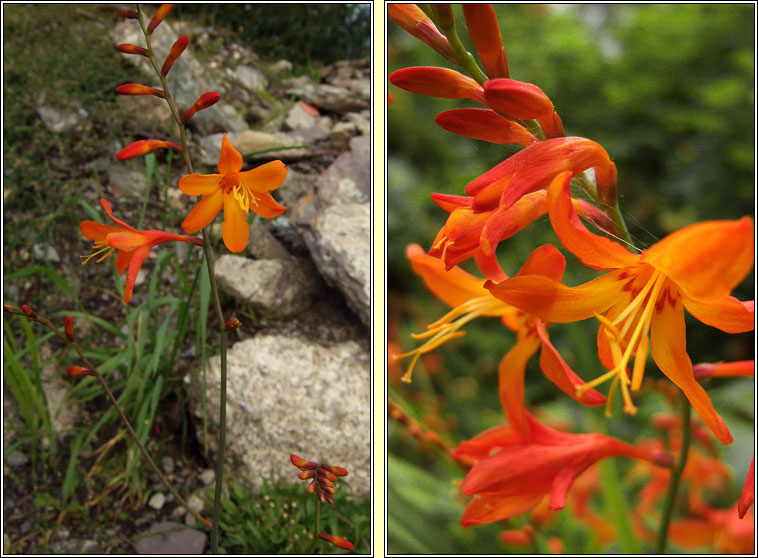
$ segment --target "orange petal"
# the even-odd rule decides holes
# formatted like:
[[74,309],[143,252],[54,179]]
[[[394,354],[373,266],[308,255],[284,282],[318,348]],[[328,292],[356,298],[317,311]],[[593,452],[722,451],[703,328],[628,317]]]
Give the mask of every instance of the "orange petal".
[[192,209],[186,217],[182,225],[183,230],[189,234],[192,234],[202,229],[211,223],[217,215],[223,206],[223,195],[220,188],[211,194],[204,196]]
[[483,100],[483,90],[475,80],[454,70],[440,67],[412,67],[395,71],[390,75],[389,80],[393,85],[415,93],[440,98],[457,99],[468,98],[479,101]]
[[548,201],[550,209],[550,220],[554,230],[564,246],[575,255],[582,263],[594,269],[616,269],[635,266],[640,262],[639,256],[630,253],[619,244],[609,239],[592,234],[585,227],[576,214],[570,194],[571,172],[565,172],[555,177],[549,188],[548,195]]
[[108,234],[125,230],[121,227],[118,227],[106,225],[92,221],[84,221],[80,223],[81,231],[84,237],[90,240],[103,240]]
[[219,189],[223,175],[217,174],[203,175],[195,173],[194,174],[186,175],[181,178],[179,182],[179,187],[182,192],[188,195],[198,196],[203,195],[208,195]]
[[264,192],[274,190],[280,187],[287,175],[288,170],[282,161],[276,160],[239,174],[239,183],[253,192]]
[[501,116],[494,111],[486,109],[471,109],[456,109],[443,112],[435,118],[435,122],[444,129],[456,134],[496,144],[516,143],[526,146],[538,142],[538,139],[522,126]]
[[224,243],[231,252],[237,253],[243,251],[246,247],[249,236],[249,228],[246,217],[246,212],[241,209],[238,202],[234,199],[232,195],[224,195],[224,220],[222,226],[222,234]]
[[288,209],[284,206],[277,203],[271,195],[267,192],[257,192],[255,195],[257,199],[257,205],[251,205],[250,210],[267,219],[271,219],[283,214]]
[[[547,212],[546,191],[538,191],[524,195],[509,207],[499,207],[487,217],[480,236],[480,245],[483,252],[487,255],[493,255],[500,241],[511,237],[528,226]],[[479,213],[476,215],[487,215],[487,213]]]
[[495,296],[501,300],[549,322],[564,323],[586,319],[593,316],[595,312],[601,313],[615,303],[621,295],[624,284],[619,278],[623,272],[617,271],[607,274],[577,287],[570,288],[561,283],[540,275],[534,275],[515,277],[497,284],[489,281],[484,285]]
[[130,252],[118,251],[116,261],[116,268],[118,273],[121,274],[127,269],[135,252]]
[[132,251],[147,243],[146,237],[138,232],[128,231],[120,231],[108,234],[106,238],[109,245],[123,251]]
[[752,461],[738,501],[738,515],[741,520],[744,517],[749,508],[754,504],[754,485],[755,481],[754,476],[754,467],[755,455]]
[[518,341],[513,347],[501,360],[498,370],[498,381],[500,398],[508,424],[526,440],[531,436],[525,413],[524,378],[527,362],[539,347],[539,339],[529,334]]
[[754,308],[730,296],[725,297],[721,299],[704,302],[694,300],[684,295],[683,303],[688,312],[704,323],[728,333],[739,333],[754,330]]
[[519,119],[533,119],[545,114],[552,115],[553,109],[553,104],[547,96],[538,86],[528,83],[505,78],[491,79],[484,84],[484,97],[487,105],[504,114]]
[[683,307],[679,296],[672,301],[668,296],[659,310],[658,306],[652,318],[650,337],[652,356],[656,364],[665,375],[683,391],[697,413],[706,425],[723,444],[731,444],[732,437],[725,423],[716,412],[706,392],[694,377],[693,368],[686,350],[686,338]]
[[566,264],[564,256],[552,244],[546,244],[535,249],[530,255],[515,277],[530,275],[542,275],[559,282],[561,281]]
[[488,77],[492,78],[509,77],[509,73],[505,49],[503,47],[499,25],[491,4],[463,3],[463,11],[467,29]]
[[738,221],[708,221],[691,225],[672,233],[643,252],[641,256],[641,261],[647,262],[664,273],[676,283],[685,294],[692,298],[704,301],[712,301],[729,295],[731,291],[747,274],[753,266],[754,258],[754,241],[753,222],[750,217],[744,217]]
[[461,525],[465,527],[489,523],[523,514],[536,506],[543,498],[546,493],[540,490],[539,492],[531,492],[516,494],[503,495],[496,493],[475,495],[466,508],[461,519]]
[[228,174],[238,172],[242,169],[243,161],[242,156],[232,145],[226,134],[223,134],[222,143],[218,165],[218,170],[220,174]]
[[126,284],[124,294],[124,302],[127,303],[131,300],[134,286],[138,273],[145,258],[149,255],[151,248],[149,245],[145,245],[134,251],[129,266],[126,277]]

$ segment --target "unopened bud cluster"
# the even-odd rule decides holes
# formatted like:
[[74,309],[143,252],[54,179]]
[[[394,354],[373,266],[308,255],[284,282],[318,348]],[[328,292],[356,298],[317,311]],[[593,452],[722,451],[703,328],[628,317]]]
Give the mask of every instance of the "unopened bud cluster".
[[297,477],[303,480],[313,479],[307,489],[308,494],[312,494],[316,491],[318,499],[322,503],[327,502],[334,504],[333,494],[335,493],[335,484],[339,477],[343,477],[348,475],[348,470],[342,467],[326,465],[322,465],[315,462],[308,461],[293,454],[290,457],[292,463],[302,471]]

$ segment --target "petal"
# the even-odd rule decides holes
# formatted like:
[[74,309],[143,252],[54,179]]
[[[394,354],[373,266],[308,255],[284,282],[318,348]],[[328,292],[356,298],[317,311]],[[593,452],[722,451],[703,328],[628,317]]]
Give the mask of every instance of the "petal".
[[479,101],[483,100],[483,90],[475,80],[454,70],[440,67],[411,67],[395,71],[389,76],[389,80],[393,85],[414,93],[435,97],[453,99],[468,98]]
[[492,452],[514,444],[520,443],[523,439],[520,433],[516,432],[510,425],[501,425],[489,429],[477,435],[473,439],[462,441],[459,445],[453,452],[453,456],[457,459],[464,460],[472,464],[490,456]]
[[549,188],[548,197],[551,224],[562,244],[578,258],[582,263],[594,269],[616,269],[635,266],[639,263],[640,257],[629,252],[619,244],[609,239],[592,234],[585,227],[576,214],[570,194],[571,173],[565,172],[555,177]]
[[80,223],[81,231],[84,237],[90,240],[96,241],[99,240],[104,240],[108,234],[125,230],[122,227],[118,227],[107,225],[92,221],[84,221]]
[[184,193],[188,195],[198,196],[203,195],[209,195],[219,189],[223,175],[217,174],[203,175],[195,173],[194,174],[186,175],[181,178],[179,182],[179,189]]
[[241,185],[254,192],[264,192],[274,190],[280,187],[287,175],[288,170],[282,161],[276,160],[239,174],[239,180]]
[[226,174],[239,172],[242,168],[243,162],[242,156],[232,145],[226,134],[223,134],[222,143],[218,165],[218,170],[220,174]]
[[130,252],[118,251],[117,254],[116,263],[115,263],[118,274],[122,274],[128,267],[135,252]]
[[526,440],[530,437],[530,433],[525,414],[524,385],[524,377],[527,362],[539,347],[539,340],[535,337],[530,335],[518,340],[516,344],[501,360],[498,370],[498,383],[501,402],[509,425]]
[[445,303],[454,308],[472,299],[487,296],[491,296],[488,290],[484,288],[484,280],[476,277],[457,267],[445,272],[445,264],[437,258],[425,254],[420,245],[411,243],[406,250],[406,256],[410,260],[411,266],[415,273],[419,275],[432,293]]
[[134,231],[137,230],[122,221],[113,216],[112,209],[109,203],[102,197],[100,200],[101,205],[104,209],[108,215],[113,221],[127,229]]
[[606,403],[606,398],[594,389],[589,389],[579,398],[576,394],[576,387],[586,384],[568,365],[550,342],[544,322],[540,321],[537,325],[537,333],[541,341],[540,366],[546,377],[564,392],[576,400],[588,406],[600,405]]
[[182,225],[182,229],[189,234],[193,234],[207,226],[213,221],[223,206],[223,195],[220,188],[211,194],[204,196],[192,209],[186,217]]
[[484,286],[495,296],[503,301],[549,322],[564,323],[586,319],[593,316],[595,312],[603,312],[619,299],[624,283],[618,279],[622,276],[622,272],[612,272],[577,287],[571,288],[549,278],[539,275],[515,277],[497,284],[488,281]]
[[138,232],[128,231],[121,231],[108,234],[106,238],[109,245],[122,251],[132,251],[147,243],[146,237]]
[[441,113],[435,118],[435,122],[441,127],[449,132],[479,140],[497,144],[517,143],[526,146],[538,142],[538,139],[522,126],[501,116],[494,111],[486,109],[455,109]]
[[246,212],[241,209],[238,202],[234,199],[232,195],[223,195],[224,205],[224,218],[222,226],[222,234],[224,243],[231,252],[237,253],[243,251],[246,247],[249,236],[249,228],[246,217]]
[[738,501],[738,515],[741,520],[744,517],[749,508],[754,504],[754,467],[755,455],[752,461]]
[[484,84],[484,97],[487,105],[501,113],[520,119],[531,119],[546,115],[550,115],[552,121],[553,104],[547,96],[538,86],[528,83],[505,78],[491,79]]
[[535,249],[530,255],[515,277],[530,275],[542,275],[560,283],[562,278],[566,263],[565,258],[552,244],[546,244]]
[[271,219],[283,214],[288,209],[284,206],[277,203],[271,195],[267,192],[256,192],[255,196],[257,200],[257,204],[251,206],[250,210],[267,219]]
[[680,297],[676,296],[673,301],[667,297],[653,315],[651,326],[651,354],[656,364],[665,375],[683,391],[697,413],[703,421],[723,444],[732,443],[732,437],[725,423],[716,412],[708,395],[694,377],[692,365],[686,350],[686,340],[684,314]]
[[480,242],[482,250],[487,256],[494,253],[500,241],[511,237],[528,226],[547,212],[546,196],[544,191],[537,191],[523,196],[511,206],[507,208],[498,208],[486,221],[481,233]]
[[134,286],[138,273],[144,260],[150,254],[150,246],[146,245],[134,250],[129,266],[126,277],[126,284],[124,294],[124,302],[127,303],[131,300]]
[[541,491],[533,492],[525,487],[525,492],[520,494],[506,495],[501,495],[497,493],[477,495],[470,501],[465,510],[461,519],[461,525],[465,527],[493,522],[520,515],[536,507],[546,494]]
[[491,5],[487,4],[464,3],[462,7],[469,35],[478,53],[486,74],[491,78],[507,78],[509,74],[506,54],[503,46],[497,18]]
[[479,269],[486,278],[497,282],[502,281],[508,278],[508,275],[503,271],[495,254],[486,255],[481,250],[474,253],[474,259]]
[[727,296],[723,298],[706,302],[695,300],[683,295],[683,303],[688,312],[700,321],[728,333],[740,333],[754,330],[754,310],[752,305],[748,305],[731,296]]
[[709,301],[722,298],[730,294],[732,289],[744,278],[753,266],[754,258],[754,243],[753,222],[750,217],[744,217],[738,221],[708,221],[688,226],[669,235],[642,253],[641,261],[647,262],[661,271],[674,281],[688,297]]

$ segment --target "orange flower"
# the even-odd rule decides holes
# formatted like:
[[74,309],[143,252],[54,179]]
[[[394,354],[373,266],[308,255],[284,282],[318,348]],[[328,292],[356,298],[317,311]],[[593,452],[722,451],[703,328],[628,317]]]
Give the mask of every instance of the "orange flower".
[[251,210],[262,217],[270,219],[282,214],[287,209],[276,202],[268,191],[277,189],[286,177],[288,171],[281,160],[273,161],[248,171],[240,172],[243,164],[242,156],[233,146],[224,133],[218,165],[219,174],[201,175],[196,173],[182,177],[178,186],[185,194],[203,197],[187,216],[182,224],[184,231],[191,234],[200,230],[210,224],[223,206],[224,214],[222,233],[224,243],[231,252],[240,252],[246,247],[249,235],[247,212]]
[[439,31],[426,14],[416,4],[387,4],[387,16],[406,31],[415,37],[426,43],[443,56],[451,61],[456,62],[456,58],[446,38]]
[[[613,271],[573,289],[543,275],[524,276],[486,285],[494,295],[504,301],[551,322],[572,322],[595,316],[601,321],[597,339],[600,359],[610,371],[586,385],[593,387],[607,380],[613,380],[612,390],[620,384],[626,412],[633,414],[636,410],[629,392],[638,390],[642,382],[648,350],[662,372],[685,393],[699,416],[721,442],[727,444],[733,440],[728,428],[715,410],[707,394],[694,377],[692,364],[687,354],[683,306],[700,321],[729,333],[745,332],[753,329],[754,313],[752,303],[744,303],[728,295],[753,267],[754,236],[752,219],[745,217],[738,221],[710,221],[692,225],[671,234],[638,255],[626,251],[619,243],[591,234],[579,220],[570,201],[570,171],[557,176],[550,186],[548,197],[551,224],[564,246],[590,268]],[[635,357],[631,381],[625,367]]]
[[529,440],[520,439],[510,427],[495,427],[466,442],[462,442],[454,453],[457,457],[478,459],[463,481],[462,493],[473,496],[464,513],[460,523],[465,527],[507,519],[526,512],[536,506],[549,493],[549,509],[556,510],[564,508],[567,493],[575,479],[590,466],[601,459],[612,456],[622,456],[658,462],[662,459],[659,455],[602,434],[576,434],[560,432],[544,426],[527,412],[526,417],[531,436]]
[[165,242],[172,241],[190,242],[195,245],[203,246],[203,239],[173,234],[158,230],[151,230],[139,231],[113,216],[111,206],[105,199],[101,199],[100,203],[108,215],[118,226],[106,225],[91,221],[83,221],[80,225],[82,233],[86,238],[94,241],[94,252],[87,256],[82,256],[84,265],[95,256],[104,253],[97,261],[98,264],[118,249],[116,267],[119,274],[128,269],[124,294],[124,302],[128,303],[131,299],[136,278],[143,262],[155,245]]
[[503,47],[499,25],[492,6],[487,4],[464,3],[463,8],[464,17],[471,38],[478,53],[486,74],[490,78],[508,78],[509,74],[506,53]]
[[144,155],[156,149],[165,148],[180,152],[182,151],[182,147],[174,142],[157,140],[138,140],[123,148],[116,156],[117,160],[124,161],[136,157]]
[[[394,357],[399,358],[414,356],[403,380],[410,381],[413,367],[421,355],[434,349],[449,340],[465,334],[458,329],[478,316],[500,317],[505,326],[517,332],[517,343],[502,359],[499,366],[499,389],[502,405],[508,422],[519,435],[528,439],[529,433],[525,418],[524,397],[524,378],[527,361],[540,349],[540,366],[545,376],[563,391],[586,405],[598,405],[605,402],[605,397],[593,390],[585,391],[580,398],[576,396],[576,388],[584,383],[567,365],[550,341],[547,331],[548,324],[493,297],[483,286],[484,280],[477,278],[458,268],[446,271],[441,261],[425,254],[418,244],[409,245],[406,252],[415,272],[422,277],[427,286],[435,295],[454,309],[436,322],[430,325],[425,333],[412,336],[417,339],[430,339],[413,351]],[[537,273],[560,279],[565,267],[565,259],[552,245],[546,245],[535,250],[517,275]]]
[[444,129],[453,133],[480,140],[498,144],[515,143],[525,146],[535,143],[539,141],[532,133],[522,126],[501,116],[495,111],[487,109],[470,109],[454,109],[440,113],[435,119],[436,123]]
[[755,484],[754,471],[754,456],[752,461],[738,501],[738,515],[741,520],[744,517],[748,510],[754,503],[755,492],[754,491]]
[[320,531],[318,535],[321,539],[325,540],[333,545],[343,549],[350,550],[354,550],[354,545],[350,541],[342,537],[328,534]]

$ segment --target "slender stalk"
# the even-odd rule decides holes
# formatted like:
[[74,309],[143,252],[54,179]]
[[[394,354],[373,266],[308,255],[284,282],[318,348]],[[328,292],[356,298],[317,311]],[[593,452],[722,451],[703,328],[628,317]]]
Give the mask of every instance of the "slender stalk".
[[481,85],[488,81],[488,77],[480,68],[472,54],[466,50],[457,33],[454,20],[450,25],[444,26],[440,25],[440,31],[444,34],[457,58],[457,63],[474,79]]
[[668,532],[674,509],[682,474],[687,461],[691,435],[691,404],[683,392],[680,396],[681,402],[682,436],[680,454],[675,467],[671,470],[671,474],[657,539],[656,550],[656,554],[664,554],[666,549]]
[[314,526],[313,539],[309,553],[310,554],[314,553],[315,546],[318,539],[320,516],[320,500],[318,496],[318,489],[315,493],[315,513]]

